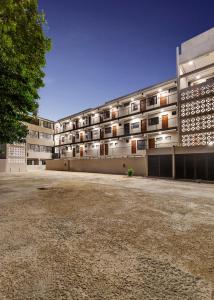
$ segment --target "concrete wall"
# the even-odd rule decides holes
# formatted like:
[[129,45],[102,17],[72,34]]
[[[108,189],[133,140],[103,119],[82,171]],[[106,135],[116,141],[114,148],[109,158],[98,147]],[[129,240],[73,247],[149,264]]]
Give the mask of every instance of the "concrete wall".
[[8,159],[0,159],[0,172],[6,172],[10,173],[15,172],[25,172],[26,170],[26,164],[24,163],[10,163],[9,164]]
[[146,167],[147,169],[146,158],[144,157],[123,158],[101,159],[82,159],[70,160],[66,159],[52,160],[48,160],[46,163],[46,169],[49,170],[77,171],[82,172],[107,173],[105,174],[127,174],[127,169],[130,167],[134,169],[134,175],[139,176],[146,176],[147,172]]
[[198,35],[191,39],[181,44],[181,53],[179,57],[179,61],[180,63],[184,63],[197,57],[205,54],[214,50],[214,28],[211,28],[211,29],[203,33]]
[[27,165],[27,171],[34,171],[45,170],[46,168],[46,166],[44,165]]

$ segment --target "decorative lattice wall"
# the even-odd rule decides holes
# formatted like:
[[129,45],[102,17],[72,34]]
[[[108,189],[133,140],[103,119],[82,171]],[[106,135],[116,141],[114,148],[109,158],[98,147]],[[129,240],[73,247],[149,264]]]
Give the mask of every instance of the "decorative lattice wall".
[[181,90],[179,103],[180,107],[180,129],[182,146],[190,146],[205,145],[214,143],[214,80],[209,80],[211,81],[195,86],[191,87]]

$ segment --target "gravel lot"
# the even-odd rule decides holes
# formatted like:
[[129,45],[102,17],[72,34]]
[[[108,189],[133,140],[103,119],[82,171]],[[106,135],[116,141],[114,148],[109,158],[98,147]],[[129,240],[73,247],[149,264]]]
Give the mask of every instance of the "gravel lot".
[[128,178],[124,176],[82,173],[44,171],[21,174],[1,175],[0,180],[0,299],[51,299],[70,299],[74,300],[91,299],[106,299],[121,300],[132,299],[147,300],[151,299],[180,300],[214,299],[214,185],[139,178]]

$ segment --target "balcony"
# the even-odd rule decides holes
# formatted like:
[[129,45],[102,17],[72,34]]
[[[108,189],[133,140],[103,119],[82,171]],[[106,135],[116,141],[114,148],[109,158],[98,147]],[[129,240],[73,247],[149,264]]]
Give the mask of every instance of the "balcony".
[[151,110],[157,108],[163,107],[168,105],[177,103],[177,93],[178,92],[174,93],[164,96],[166,95],[160,95],[160,96],[159,100],[157,97],[157,102],[153,104],[150,105],[148,101],[148,98],[145,99],[146,103],[145,108],[146,106],[145,110]]

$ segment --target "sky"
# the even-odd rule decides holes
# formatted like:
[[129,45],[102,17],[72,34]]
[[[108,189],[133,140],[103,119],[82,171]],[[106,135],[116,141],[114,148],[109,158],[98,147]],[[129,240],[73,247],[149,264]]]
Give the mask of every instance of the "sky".
[[40,116],[56,121],[61,118],[86,109],[95,107],[115,98],[125,95],[134,91],[159,82],[176,77],[175,53],[176,46],[196,35],[214,27],[214,0],[109,0],[39,0],[39,8],[44,10],[48,23],[46,33],[52,40],[52,49],[47,55],[47,64],[45,68],[45,87],[40,90],[39,111]]

